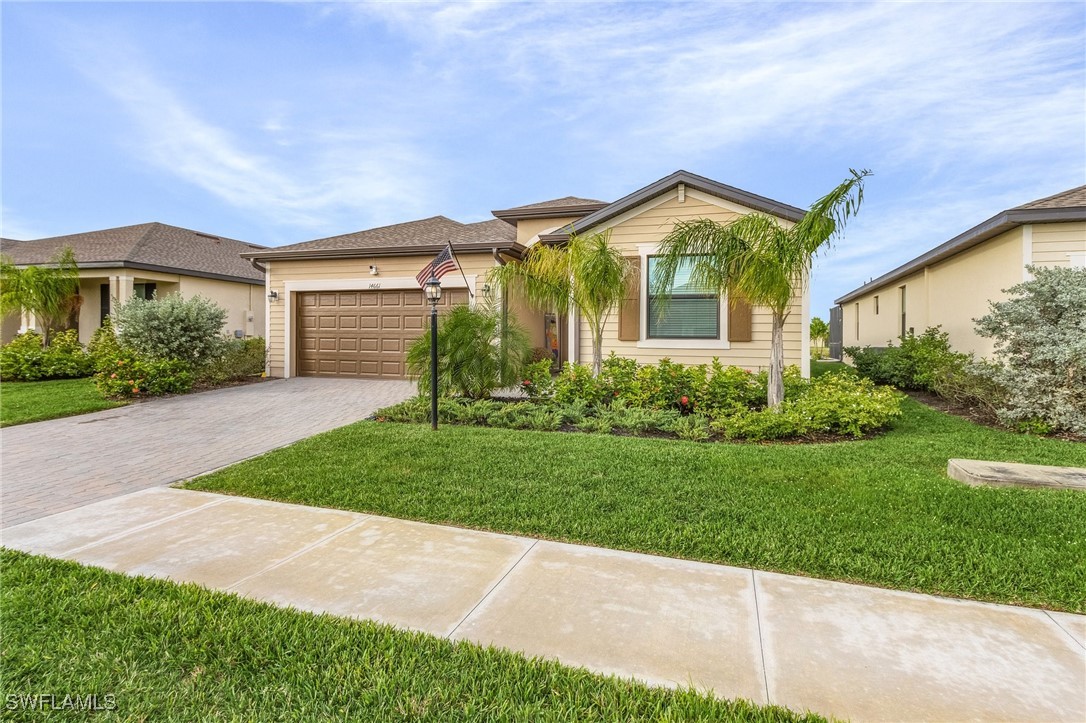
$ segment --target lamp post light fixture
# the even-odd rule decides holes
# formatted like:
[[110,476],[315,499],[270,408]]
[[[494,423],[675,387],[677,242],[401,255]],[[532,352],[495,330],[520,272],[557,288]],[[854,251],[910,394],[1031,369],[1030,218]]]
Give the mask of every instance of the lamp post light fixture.
[[430,383],[431,407],[431,425],[433,430],[438,429],[438,357],[437,336],[438,332],[437,307],[441,297],[441,286],[438,278],[432,276],[425,284],[425,295],[431,307],[431,314]]

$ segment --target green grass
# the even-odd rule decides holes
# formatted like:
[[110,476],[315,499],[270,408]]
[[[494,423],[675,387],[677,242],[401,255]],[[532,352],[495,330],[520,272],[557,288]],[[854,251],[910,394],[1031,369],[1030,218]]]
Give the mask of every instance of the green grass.
[[3,382],[0,386],[0,427],[82,414],[122,406],[124,402],[103,399],[95,387],[93,380],[88,378],[30,382]]
[[425,425],[365,422],[338,429],[188,483],[193,488],[477,528],[959,597],[1086,612],[1086,494],[1074,491],[968,487],[944,476],[948,458],[957,457],[1086,467],[1086,445],[989,429],[906,400],[903,417],[885,436],[863,441],[807,445],[701,444],[668,440],[446,426],[434,433]]
[[[370,623],[302,613],[185,585],[125,576],[79,565],[7,551],[0,554],[4,574],[0,597],[4,628],[0,652],[0,687],[5,697],[37,694],[113,696],[117,710],[99,716],[129,720],[521,720],[702,720],[796,720],[788,710],[717,700],[693,691],[652,688],[536,659]],[[42,712],[5,710],[5,720],[42,720]]]

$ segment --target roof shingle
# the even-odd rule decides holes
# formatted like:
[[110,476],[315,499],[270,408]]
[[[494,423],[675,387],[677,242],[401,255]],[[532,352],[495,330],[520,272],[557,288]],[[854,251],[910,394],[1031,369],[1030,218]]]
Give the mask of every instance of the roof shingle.
[[[373,251],[434,247],[450,243],[455,247],[472,244],[492,244],[505,248],[515,242],[516,232],[512,225],[497,219],[468,224],[464,224],[442,216],[435,216],[429,218],[370,229],[268,249],[268,253],[277,255],[283,252],[334,251]],[[254,254],[258,259],[264,254]]]
[[156,222],[26,241],[9,244],[5,241],[3,252],[19,265],[49,263],[64,247],[72,247],[78,265],[106,266],[110,264],[164,268],[180,273],[188,272],[262,282],[264,276],[239,254],[263,248],[259,245],[203,233]]
[[1015,207],[1017,209],[1041,209],[1064,208],[1086,207],[1086,185],[1071,189]]

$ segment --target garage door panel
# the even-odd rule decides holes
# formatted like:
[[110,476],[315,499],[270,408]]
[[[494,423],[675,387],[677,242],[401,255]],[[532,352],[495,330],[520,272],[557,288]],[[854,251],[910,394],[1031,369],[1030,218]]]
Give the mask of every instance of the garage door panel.
[[[405,355],[410,343],[429,326],[429,307],[421,289],[406,290],[301,292],[297,296],[297,368],[302,375],[345,376],[380,378],[402,378],[406,375]],[[467,303],[468,297],[465,290],[445,290],[439,308],[443,312],[459,303]]]

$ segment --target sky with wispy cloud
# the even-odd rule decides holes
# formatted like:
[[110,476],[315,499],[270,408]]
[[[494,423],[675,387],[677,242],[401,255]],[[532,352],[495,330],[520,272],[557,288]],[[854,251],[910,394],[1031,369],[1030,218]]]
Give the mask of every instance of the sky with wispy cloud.
[[567,195],[614,200],[680,168],[804,208],[857,168],[873,169],[861,214],[816,264],[811,308],[824,316],[834,298],[1003,210],[1086,182],[1086,12],[1082,3],[1016,3],[742,4],[703,2],[195,3],[1,3],[2,39],[2,235],[35,238],[155,220],[272,246],[440,214],[465,222],[489,219],[489,211]]

